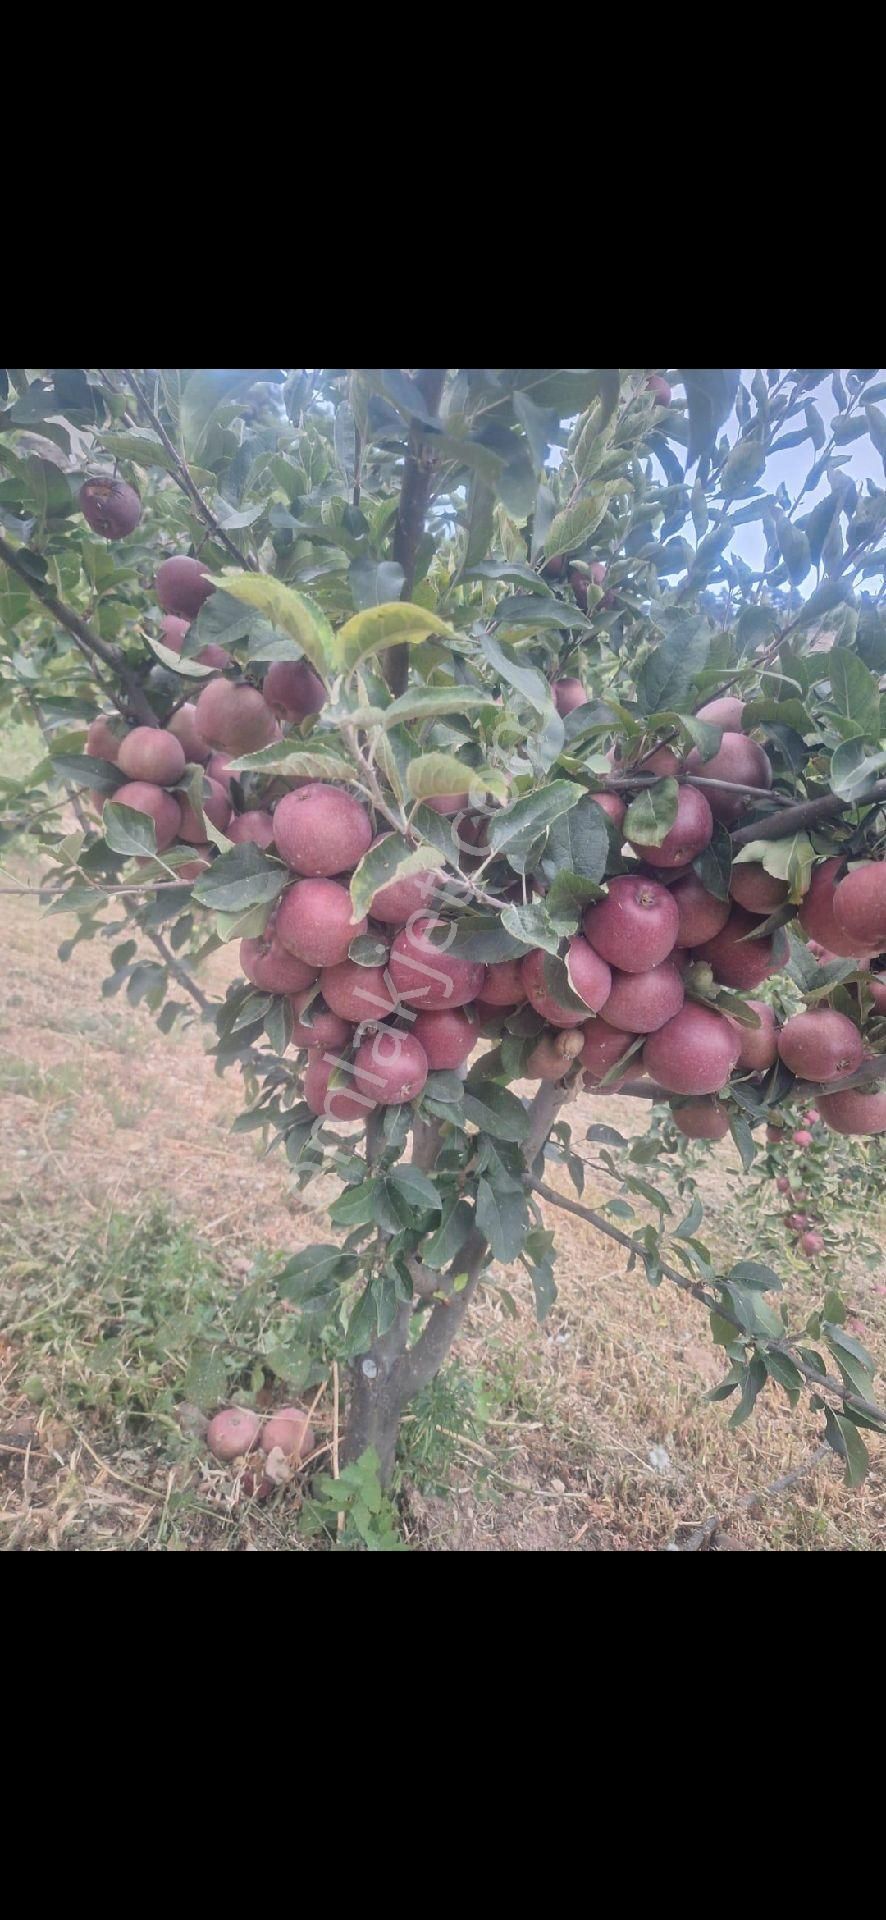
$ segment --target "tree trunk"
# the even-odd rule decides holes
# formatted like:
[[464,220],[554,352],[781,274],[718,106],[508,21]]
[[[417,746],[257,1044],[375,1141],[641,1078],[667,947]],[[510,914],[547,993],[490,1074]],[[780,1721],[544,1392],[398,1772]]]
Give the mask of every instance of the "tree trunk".
[[[403,1304],[392,1327],[351,1365],[343,1453],[345,1461],[355,1460],[368,1447],[374,1447],[379,1457],[382,1484],[389,1482],[394,1464],[400,1421],[407,1405],[440,1371],[463,1324],[490,1254],[484,1236],[473,1227],[443,1276],[437,1276],[437,1290],[441,1296],[431,1310],[417,1339],[408,1345],[415,1307],[411,1301]],[[543,1082],[530,1105],[531,1126],[522,1154],[528,1171],[535,1165],[566,1092],[562,1086]],[[431,1172],[440,1151],[443,1130],[438,1120],[429,1123],[416,1119],[413,1132],[413,1163]],[[455,1282],[467,1273],[467,1279],[456,1293]]]

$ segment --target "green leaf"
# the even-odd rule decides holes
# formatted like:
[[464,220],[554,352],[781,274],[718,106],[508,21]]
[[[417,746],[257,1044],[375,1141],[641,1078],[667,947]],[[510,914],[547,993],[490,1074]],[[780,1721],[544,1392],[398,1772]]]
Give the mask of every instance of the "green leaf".
[[843,799],[853,802],[863,799],[875,785],[886,764],[886,751],[869,754],[860,738],[853,738],[841,743],[833,754],[831,762],[830,781],[832,790]]
[[851,1388],[862,1398],[870,1398],[876,1369],[874,1360],[861,1345],[845,1332],[844,1327],[823,1321],[821,1331],[826,1342]]
[[330,664],[339,672],[350,672],[362,659],[395,645],[418,646],[432,634],[457,643],[458,635],[441,619],[420,606],[407,602],[395,601],[365,609],[353,616],[331,636]]
[[[549,886],[545,902],[548,912],[548,919],[561,931],[571,932],[576,927],[581,910],[587,905],[603,897],[604,891],[600,884],[572,871],[564,870],[557,873]],[[550,841],[542,864],[543,868],[548,864]],[[534,944],[545,944],[539,940]]]
[[359,1187],[346,1187],[329,1209],[329,1218],[335,1227],[369,1227],[377,1215],[377,1202],[381,1181],[371,1179],[359,1182]]
[[797,1404],[804,1385],[804,1377],[792,1360],[778,1349],[768,1348],[762,1355],[768,1374],[785,1390],[792,1406]]
[[552,894],[558,878],[569,879],[577,876],[600,885],[604,878],[610,851],[610,835],[607,817],[592,796],[585,794],[569,811],[559,816],[550,826],[542,867],[545,876],[551,883],[548,899],[553,912]]
[[182,1385],[182,1399],[206,1412],[215,1410],[227,1397],[228,1377],[227,1368],[223,1354],[217,1350],[201,1350],[193,1355]]
[[278,896],[290,879],[288,870],[266,856],[252,843],[234,846],[231,852],[221,855],[207,871],[194,883],[193,896],[204,905],[223,913],[240,913],[251,907],[270,904]]
[[490,1134],[495,1138],[520,1143],[528,1137],[529,1119],[522,1102],[505,1088],[489,1081],[464,1092],[463,1109],[465,1118],[481,1130]]
[[[350,889],[354,920],[359,920],[368,913],[375,895],[394,879],[404,880],[425,872],[440,875],[440,857],[436,849],[426,846],[415,847],[395,833],[383,838],[364,855],[351,876]],[[435,890],[435,884],[429,884],[427,892],[429,901]]]
[[152,817],[125,804],[109,801],[103,807],[102,822],[104,837],[113,851],[125,855],[157,854],[156,826]]
[[405,578],[403,569],[397,562],[387,561],[377,563],[366,555],[351,561],[348,574],[352,597],[357,611],[396,601],[402,589]]
[[211,576],[214,585],[235,599],[255,609],[295,642],[321,676],[328,677],[338,666],[337,637],[321,608],[309,597],[267,574],[231,571],[219,576]]
[[768,1377],[766,1367],[760,1356],[755,1355],[743,1371],[740,1403],[731,1416],[729,1423],[730,1428],[735,1429],[743,1424],[753,1412],[758,1395],[766,1383]]
[[563,780],[554,780],[544,787],[515,801],[494,814],[490,824],[489,845],[492,851],[499,852],[506,847],[528,849],[535,839],[560,816],[566,813],[584,797],[584,790],[576,783]]
[[443,1196],[431,1179],[418,1167],[408,1163],[397,1167],[388,1177],[388,1184],[397,1187],[412,1207],[417,1207],[424,1211],[442,1212]]
[[679,375],[686,392],[689,426],[687,453],[687,467],[693,465],[696,460],[712,451],[717,431],[728,418],[734,404],[739,382],[739,370],[681,369]]
[[477,1226],[489,1243],[493,1256],[506,1264],[513,1262],[520,1253],[526,1233],[527,1210],[525,1200],[511,1192],[498,1195],[488,1180],[481,1176],[478,1181],[476,1205]]
[[561,554],[573,554],[585,545],[600,525],[607,511],[609,500],[618,483],[612,483],[591,490],[572,505],[563,509],[555,515],[545,541],[545,557],[549,561]]
[[535,902],[525,905],[509,904],[502,909],[501,924],[506,931],[527,950],[533,947],[541,947],[550,955],[557,955],[562,935],[560,930],[554,926],[549,916],[545,902]]
[[729,1120],[731,1134],[740,1156],[743,1170],[748,1172],[756,1156],[756,1147],[751,1129],[747,1122],[741,1115],[730,1113]]
[[735,1264],[729,1271],[728,1277],[739,1284],[754,1291],[781,1290],[782,1283],[777,1275],[768,1265],[754,1261],[744,1260]]
[[726,900],[729,896],[729,886],[732,864],[732,844],[730,835],[722,824],[716,822],[712,839],[692,863],[692,868],[706,889],[719,900]]
[[169,454],[153,431],[145,429],[134,429],[124,433],[101,433],[98,437],[99,445],[116,459],[128,460],[143,467],[158,467],[169,473],[176,472],[176,464],[173,456]]
[[423,1263],[436,1271],[442,1269],[454,1258],[470,1232],[473,1222],[472,1212],[467,1202],[459,1198],[451,1197],[444,1203],[442,1217],[439,1227],[421,1242],[420,1256]]
[[856,1426],[848,1417],[836,1414],[830,1407],[824,1407],[825,1438],[845,1463],[845,1482],[852,1489],[861,1484],[869,1469],[870,1461],[867,1449]]
[[880,705],[878,681],[853,650],[834,648],[827,657],[827,667],[833,703],[839,712],[854,722],[865,736],[873,740],[879,739],[880,730]]
[[[512,687],[541,715],[547,714],[552,708],[553,704],[550,686],[540,671],[528,664],[514,649],[490,634],[484,634],[480,640],[481,649],[486,659],[506,684]],[[507,609],[508,602],[500,603]]]
[[70,755],[52,753],[52,766],[66,784],[79,788],[86,787],[102,793],[110,794],[126,780],[117,765],[86,755]]
[[690,616],[665,632],[656,648],[648,656],[640,670],[637,681],[637,695],[642,711],[649,714],[665,709],[679,711],[685,704],[693,682],[706,665],[710,651],[711,640],[708,622],[703,616]]
[[333,750],[327,751],[314,739],[310,745],[298,742],[297,736],[288,741],[284,740],[230,761],[231,772],[251,771],[288,777],[335,782],[351,782],[354,777],[354,767]]
[[356,1256],[344,1253],[338,1246],[319,1244],[308,1247],[288,1261],[276,1279],[276,1289],[282,1299],[300,1302],[329,1292],[352,1276],[358,1265]]
[[641,790],[628,808],[623,825],[624,838],[640,846],[660,846],[676,821],[679,792],[677,780],[669,777],[659,781],[653,786]]
[[257,383],[280,383],[284,377],[280,370],[200,370],[191,372],[181,393],[179,423],[183,447],[189,461],[199,457],[217,414],[225,405],[243,400]]
[[397,699],[385,710],[383,724],[386,729],[399,723],[414,720],[432,720],[450,713],[465,713],[484,707],[491,708],[494,704],[488,692],[459,685],[446,688],[415,686]]

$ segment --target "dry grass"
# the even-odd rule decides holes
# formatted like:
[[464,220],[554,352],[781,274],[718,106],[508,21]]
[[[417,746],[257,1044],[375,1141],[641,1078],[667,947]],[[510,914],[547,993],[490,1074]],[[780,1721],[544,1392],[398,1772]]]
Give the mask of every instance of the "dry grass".
[[[545,1207],[559,1241],[558,1300],[541,1328],[513,1271],[493,1273],[518,1300],[516,1321],[497,1292],[487,1290],[460,1343],[454,1386],[462,1380],[472,1419],[447,1418],[447,1386],[420,1418],[452,1431],[422,1466],[413,1453],[402,1505],[406,1538],[423,1550],[659,1550],[716,1510],[734,1544],[765,1550],[860,1550],[882,1547],[886,1533],[886,1445],[872,1438],[873,1471],[861,1491],[849,1492],[833,1459],[777,1499],[736,1512],[736,1501],[802,1462],[818,1443],[820,1422],[808,1407],[794,1412],[770,1388],[751,1422],[735,1433],[726,1428],[730,1408],[703,1402],[722,1371],[700,1308],[666,1285],[654,1291],[595,1228]],[[184,1232],[175,1275],[203,1257],[218,1262],[217,1287],[233,1296],[258,1257],[293,1251],[317,1238],[317,1216],[291,1195],[283,1157],[262,1158],[254,1136],[229,1137],[241,1100],[238,1076],[217,1077],[196,1025],[165,1040],[146,1011],[100,997],[108,957],[100,943],[83,943],[63,965],[55,954],[72,923],[43,916],[35,903],[8,900],[0,1001],[0,1202],[10,1305],[39,1271],[53,1273],[63,1317],[72,1246],[86,1235],[106,1249],[119,1217],[149,1235],[158,1204]],[[129,1423],[87,1410],[76,1422],[24,1392],[35,1357],[21,1326],[0,1349],[0,1470],[7,1482],[0,1543],[16,1550],[264,1549],[304,1545],[292,1533],[292,1493],[259,1509],[177,1434],[173,1419],[134,1437]],[[737,1234],[735,1150],[714,1148],[702,1171],[708,1243],[735,1259],[753,1251]],[[870,1349],[886,1363],[886,1303],[861,1268],[843,1282]],[[610,1098],[604,1119],[628,1133],[644,1122],[636,1103]],[[791,1279],[794,1306],[819,1300],[821,1286],[798,1272]],[[210,961],[205,977],[217,989],[234,971],[235,955],[225,953]],[[584,1099],[571,1116],[578,1136],[603,1107]],[[323,1445],[332,1435],[328,1395],[315,1420]],[[548,1178],[571,1192],[566,1173],[556,1168]],[[587,1200],[604,1196],[592,1175]]]

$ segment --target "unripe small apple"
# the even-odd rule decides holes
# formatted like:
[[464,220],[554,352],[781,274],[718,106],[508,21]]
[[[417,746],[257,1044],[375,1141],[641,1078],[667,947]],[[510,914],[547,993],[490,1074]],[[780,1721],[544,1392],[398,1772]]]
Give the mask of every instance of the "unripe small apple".
[[766,1138],[769,1143],[774,1144],[783,1144],[786,1138],[785,1129],[770,1125],[766,1129]]
[[656,405],[667,407],[671,404],[672,392],[670,385],[662,375],[656,373],[649,375],[646,381],[646,388],[653,393]]
[[777,1190],[783,1194],[790,1194],[790,1181],[784,1176],[780,1176],[776,1182]]
[[802,1117],[805,1125],[811,1127],[820,1121],[821,1115],[817,1109],[813,1108],[805,1113]]
[[792,1139],[794,1144],[804,1150],[813,1145],[813,1136],[807,1129],[798,1129],[792,1133]]
[[801,1237],[799,1243],[802,1252],[808,1257],[812,1257],[823,1251],[825,1243],[823,1237],[815,1232],[806,1232]]

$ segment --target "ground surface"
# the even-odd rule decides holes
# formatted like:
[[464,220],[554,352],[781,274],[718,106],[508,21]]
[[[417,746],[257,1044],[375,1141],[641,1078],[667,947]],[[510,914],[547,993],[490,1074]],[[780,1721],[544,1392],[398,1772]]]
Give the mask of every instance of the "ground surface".
[[[63,965],[55,953],[73,923],[44,915],[35,902],[4,898],[0,1020],[0,1194],[3,1332],[0,1336],[0,1542],[10,1550],[216,1550],[306,1547],[293,1528],[299,1495],[291,1489],[261,1508],[208,1465],[198,1442],[182,1442],[175,1414],[193,1326],[209,1315],[213,1338],[249,1347],[265,1309],[262,1277],[272,1259],[330,1234],[290,1191],[282,1157],[262,1158],[256,1136],[229,1134],[242,1102],[238,1075],[217,1078],[197,1025],[164,1039],[148,1011],[100,994],[108,956],[101,942],[81,945]],[[737,1502],[804,1462],[820,1442],[820,1419],[769,1392],[741,1431],[727,1431],[730,1406],[703,1400],[723,1372],[701,1309],[666,1284],[656,1291],[595,1228],[548,1208],[559,1241],[558,1300],[539,1328],[525,1281],[512,1270],[494,1276],[514,1294],[516,1319],[499,1292],[486,1292],[461,1339],[455,1373],[410,1434],[401,1514],[406,1539],[419,1550],[661,1550],[716,1512],[727,1544],[760,1550],[864,1550],[886,1541],[886,1443],[873,1440],[874,1470],[860,1491],[848,1492],[832,1455],[797,1485],[749,1510]],[[754,1253],[737,1213],[738,1165],[732,1144],[711,1149],[702,1173],[708,1245],[734,1259]],[[879,1275],[860,1269],[843,1282],[881,1369],[886,1363],[886,1303]],[[604,1119],[627,1133],[646,1123],[637,1101],[578,1102],[572,1123]],[[807,1308],[821,1297],[821,1283],[784,1263],[793,1305]],[[332,1392],[322,1391],[313,1417],[321,1447],[332,1444]],[[235,956],[226,952],[209,963],[205,978],[216,989],[231,975]],[[242,1291],[257,1273],[245,1329]],[[572,1194],[566,1172],[555,1169],[551,1182]],[[591,1174],[586,1201],[607,1191]]]

